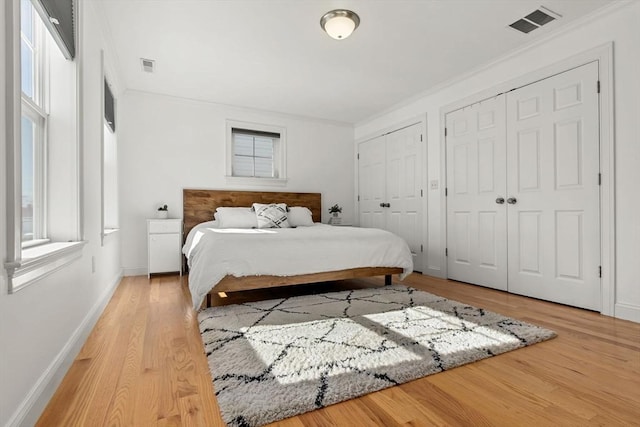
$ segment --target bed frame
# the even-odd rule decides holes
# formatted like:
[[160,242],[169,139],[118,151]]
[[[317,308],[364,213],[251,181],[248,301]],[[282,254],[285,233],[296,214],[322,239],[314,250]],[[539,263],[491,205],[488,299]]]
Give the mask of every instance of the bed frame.
[[[198,224],[213,219],[213,215],[217,207],[247,207],[255,203],[285,203],[289,206],[305,206],[311,210],[314,222],[321,222],[321,193],[267,192],[216,190],[188,189],[183,189],[183,213],[184,231],[183,240],[187,237],[190,230]],[[245,277],[225,276],[208,295],[206,303],[209,308],[211,301],[211,294],[286,286],[385,275],[385,285],[391,285],[393,274],[400,274],[404,271],[400,268],[367,267],[293,276],[257,276]],[[184,264],[186,269],[186,258]]]

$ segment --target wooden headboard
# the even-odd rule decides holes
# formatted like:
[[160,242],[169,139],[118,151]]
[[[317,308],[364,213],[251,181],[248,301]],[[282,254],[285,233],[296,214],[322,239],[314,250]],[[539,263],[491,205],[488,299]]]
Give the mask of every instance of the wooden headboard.
[[192,228],[200,223],[213,220],[213,216],[217,207],[250,207],[254,203],[285,203],[289,206],[302,206],[307,207],[311,210],[314,222],[321,222],[321,193],[264,192],[246,191],[183,189],[183,211],[184,233],[183,239],[185,239]]

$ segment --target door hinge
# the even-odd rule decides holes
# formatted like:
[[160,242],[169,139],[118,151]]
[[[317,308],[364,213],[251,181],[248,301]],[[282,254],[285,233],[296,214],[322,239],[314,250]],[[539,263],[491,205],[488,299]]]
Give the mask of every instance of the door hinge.
[[421,197],[423,197],[423,189],[420,190]]
[[357,158],[359,161],[360,157],[359,153],[357,153],[357,154]]
[[445,197],[449,196],[448,195],[448,189],[449,188],[445,187]]
[[421,252],[423,252],[423,244],[421,244]]
[[597,84],[597,93],[600,93],[601,89],[600,85],[600,81],[598,79]]
[[357,201],[360,201],[360,197],[359,194],[357,197]]
[[598,176],[598,185],[601,185],[602,180],[601,173],[599,173]]
[[448,248],[445,248],[445,256],[448,256]]
[[603,267],[599,266],[599,277],[602,278],[602,268]]
[[420,138],[421,143],[423,140],[423,136],[421,133]]
[[444,131],[445,138],[447,135],[447,129],[445,126]]

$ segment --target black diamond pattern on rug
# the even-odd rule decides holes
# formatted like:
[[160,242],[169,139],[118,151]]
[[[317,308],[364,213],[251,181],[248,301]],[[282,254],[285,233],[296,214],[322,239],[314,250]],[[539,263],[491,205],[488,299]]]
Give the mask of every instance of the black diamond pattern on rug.
[[200,329],[214,384],[215,392],[224,421],[232,426],[257,426],[312,410],[549,339],[555,336],[555,332],[488,311],[410,288],[398,285],[389,287],[337,292],[209,308],[198,313]]

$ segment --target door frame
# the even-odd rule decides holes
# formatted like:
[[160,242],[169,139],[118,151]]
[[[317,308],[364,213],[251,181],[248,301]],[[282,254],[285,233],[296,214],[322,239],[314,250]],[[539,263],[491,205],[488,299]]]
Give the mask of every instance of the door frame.
[[423,192],[422,201],[422,219],[421,217],[422,234],[421,239],[423,248],[422,255],[423,275],[425,275],[427,263],[428,222],[427,217],[427,194],[428,170],[427,163],[428,128],[427,113],[414,116],[406,120],[401,121],[358,139],[355,140],[353,157],[354,161],[354,202],[353,206],[354,212],[354,225],[360,226],[359,219],[359,168],[358,159],[359,145],[370,140],[402,129],[416,124],[420,124],[423,137],[422,158],[422,174],[421,183]]
[[[447,200],[444,189],[448,186],[446,179],[447,170],[445,127],[447,114],[461,108],[512,90],[592,62],[597,61],[600,85],[599,114],[600,171],[601,175],[600,198],[600,247],[602,272],[601,283],[601,298],[600,313],[613,317],[615,313],[615,215],[614,120],[613,42],[608,42],[548,66],[514,78],[510,80],[444,106],[440,108],[440,149],[441,181],[444,185],[440,195],[441,207],[441,229],[444,234],[443,253],[447,244]],[[448,275],[446,258],[442,264],[442,272],[445,279]]]

